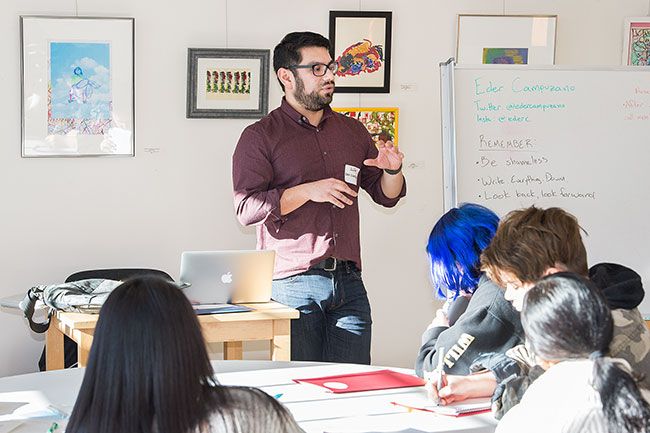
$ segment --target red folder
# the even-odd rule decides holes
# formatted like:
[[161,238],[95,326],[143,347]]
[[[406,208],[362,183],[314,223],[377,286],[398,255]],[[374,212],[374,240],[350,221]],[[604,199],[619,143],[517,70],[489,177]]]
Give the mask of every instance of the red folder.
[[343,393],[378,390],[398,388],[423,386],[426,382],[418,377],[397,372],[385,369],[375,371],[323,377],[302,379],[292,379],[298,383],[307,383],[323,387],[333,393]]

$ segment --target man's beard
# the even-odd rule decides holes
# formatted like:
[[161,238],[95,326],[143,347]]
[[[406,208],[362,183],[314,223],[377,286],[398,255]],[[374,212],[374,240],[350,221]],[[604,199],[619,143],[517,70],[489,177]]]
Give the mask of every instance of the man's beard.
[[[321,96],[315,91],[309,94],[306,94],[303,80],[300,77],[296,76],[296,87],[294,96],[298,102],[302,104],[307,110],[315,112],[322,110],[330,104],[332,100],[333,94]],[[324,84],[330,84],[329,82]]]

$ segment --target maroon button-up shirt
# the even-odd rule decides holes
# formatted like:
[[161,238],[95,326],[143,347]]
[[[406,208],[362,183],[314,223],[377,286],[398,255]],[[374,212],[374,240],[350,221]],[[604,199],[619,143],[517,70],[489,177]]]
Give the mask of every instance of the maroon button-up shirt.
[[315,128],[283,99],[281,106],[243,131],[233,156],[233,176],[234,202],[238,219],[242,225],[256,225],[257,249],[272,249],[276,251],[274,278],[283,278],[303,272],[326,257],[354,261],[361,270],[358,200],[353,197],[353,205],[340,209],[329,203],[308,202],[284,217],[280,213],[280,198],[285,190],[296,185],[328,178],[335,178],[345,181],[345,166],[350,165],[360,169],[356,185],[347,183],[356,192],[361,186],[379,205],[393,207],[406,192],[405,183],[398,197],[390,199],[385,196],[380,185],[382,170],[362,165],[365,159],[377,157],[378,152],[369,134],[360,122],[326,108],[320,124]]

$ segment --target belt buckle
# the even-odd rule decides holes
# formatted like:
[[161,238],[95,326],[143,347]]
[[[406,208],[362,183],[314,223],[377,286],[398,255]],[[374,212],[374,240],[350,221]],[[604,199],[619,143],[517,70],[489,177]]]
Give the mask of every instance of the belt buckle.
[[[330,272],[335,271],[337,267],[337,259],[334,257],[332,257],[325,260],[325,265],[323,269]],[[333,267],[329,268],[327,265],[327,261],[331,259],[333,262]]]

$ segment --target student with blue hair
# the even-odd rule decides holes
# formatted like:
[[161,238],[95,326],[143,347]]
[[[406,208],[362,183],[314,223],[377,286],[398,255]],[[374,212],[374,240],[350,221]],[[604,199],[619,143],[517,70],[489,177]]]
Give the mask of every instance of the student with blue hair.
[[446,301],[422,336],[422,344],[416,362],[416,373],[421,377],[437,368],[441,349],[445,351],[442,364],[444,373],[455,375],[470,375],[470,366],[477,357],[484,353],[503,352],[523,342],[523,332],[518,313],[504,297],[503,290],[480,271],[480,255],[489,244],[497,229],[499,218],[493,211],[476,204],[466,203],[445,213],[434,226],[428,240],[427,251],[430,262],[432,284],[437,295]]

